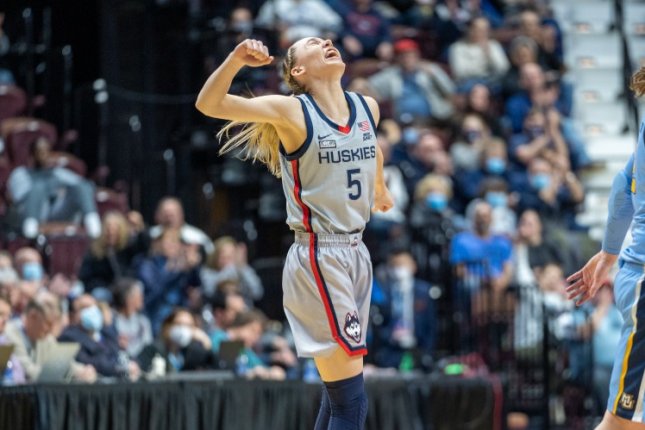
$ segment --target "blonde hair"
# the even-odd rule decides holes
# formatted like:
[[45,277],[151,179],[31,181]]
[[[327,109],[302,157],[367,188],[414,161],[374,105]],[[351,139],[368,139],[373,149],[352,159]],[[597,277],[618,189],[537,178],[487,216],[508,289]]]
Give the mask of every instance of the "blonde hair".
[[449,179],[443,175],[433,174],[428,174],[420,180],[415,189],[415,201],[421,201],[426,198],[429,193],[434,190],[440,190],[444,192],[449,200],[452,196],[452,185]]
[[105,257],[107,253],[107,230],[106,225],[109,220],[114,220],[118,224],[119,234],[118,242],[116,246],[116,250],[119,251],[125,248],[128,244],[130,237],[130,228],[126,219],[120,212],[114,211],[109,211],[103,216],[102,225],[102,233],[91,245],[91,252],[95,257],[100,259]]
[[206,263],[207,267],[218,270],[222,267],[218,267],[218,263],[223,247],[227,245],[237,246],[237,241],[233,237],[229,236],[223,236],[214,241],[214,251],[209,255]]
[[642,97],[645,93],[645,67],[641,67],[638,71],[633,74],[631,80],[630,85],[630,89],[634,92],[637,97]]
[[[265,164],[271,173],[277,177],[281,177],[281,167],[279,159],[279,148],[280,140],[274,125],[267,123],[253,123],[241,121],[230,121],[216,134],[220,141],[223,137],[227,139],[226,143],[220,148],[220,155],[230,152],[238,148],[244,147],[240,154],[242,159],[247,160],[259,161]],[[295,48],[293,44],[288,50],[282,65],[283,79],[295,95],[302,94],[307,90],[301,85],[290,72],[295,64]],[[239,126],[243,127],[235,136],[230,137],[231,130]]]

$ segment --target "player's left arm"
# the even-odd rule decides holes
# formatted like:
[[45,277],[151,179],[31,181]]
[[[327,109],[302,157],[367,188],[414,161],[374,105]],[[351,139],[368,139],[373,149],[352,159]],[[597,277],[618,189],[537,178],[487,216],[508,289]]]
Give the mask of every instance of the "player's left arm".
[[[376,150],[376,157],[377,167],[375,179],[375,188],[374,203],[372,209],[374,211],[378,211],[385,212],[392,208],[394,204],[393,198],[386,184],[383,172],[384,160],[383,154],[377,143]],[[380,118],[380,113],[378,103],[371,97],[366,96],[364,97],[376,125],[378,125]]]

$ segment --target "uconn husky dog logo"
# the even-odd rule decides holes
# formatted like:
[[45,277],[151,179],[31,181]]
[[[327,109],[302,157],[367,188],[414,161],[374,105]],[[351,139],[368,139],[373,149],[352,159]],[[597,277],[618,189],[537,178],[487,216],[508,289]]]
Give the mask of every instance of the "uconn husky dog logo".
[[353,314],[347,313],[345,320],[344,331],[347,335],[357,343],[360,343],[361,337],[361,329],[360,322],[356,310]]

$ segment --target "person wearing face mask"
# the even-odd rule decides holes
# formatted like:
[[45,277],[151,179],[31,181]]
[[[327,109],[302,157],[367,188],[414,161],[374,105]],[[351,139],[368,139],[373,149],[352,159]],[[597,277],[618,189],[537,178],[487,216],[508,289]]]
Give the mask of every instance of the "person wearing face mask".
[[16,270],[21,280],[35,283],[40,287],[44,286],[47,281],[46,274],[43,267],[42,257],[36,249],[29,247],[24,247],[17,250],[14,258]]
[[490,204],[492,211],[492,217],[491,232],[494,234],[499,234],[507,237],[512,238],[516,230],[517,217],[511,207],[515,202],[517,198],[516,194],[510,195],[507,182],[502,179],[494,177],[490,177],[485,179],[480,185],[480,197]]
[[557,169],[546,160],[542,158],[536,158],[529,164],[527,175],[524,181],[513,185],[519,196],[517,209],[521,212],[527,209],[535,209],[547,224],[562,226],[563,223],[568,229],[574,229],[578,227],[575,221],[576,208],[584,199],[584,190],[583,186],[576,176],[569,170]]
[[376,365],[383,367],[398,367],[405,352],[412,351],[415,356],[420,358],[416,366],[421,367],[430,365],[436,341],[437,316],[434,299],[430,296],[432,285],[416,277],[417,265],[411,253],[404,248],[394,248],[390,250],[386,264],[377,270],[377,281],[374,294],[373,304],[383,318],[383,322],[375,328],[374,333],[375,337],[374,342],[378,342],[378,347],[373,348],[376,352],[374,358]]
[[415,190],[414,201],[410,213],[409,222],[413,254],[418,264],[418,272],[419,276],[434,283],[445,284],[450,278],[450,270],[448,262],[450,241],[463,224],[463,220],[448,206],[452,196],[452,187],[450,179],[444,176],[431,174],[425,176],[418,184]]
[[566,166],[570,163],[569,149],[560,131],[560,116],[555,109],[550,109],[546,111],[540,108],[533,108],[528,114],[524,122],[524,126],[521,133],[513,135],[510,140],[509,151],[512,157],[513,161],[521,167],[528,165],[534,158],[541,157],[546,159],[553,163],[557,163]]
[[460,131],[461,136],[458,141],[452,144],[450,148],[451,155],[458,170],[467,171],[476,170],[480,162],[481,155],[487,143],[491,137],[490,131],[482,118],[477,114],[467,114],[461,122]]
[[137,357],[144,347],[153,342],[152,331],[150,321],[147,316],[141,313],[144,301],[143,296],[143,285],[137,280],[130,278],[120,278],[114,284],[112,288],[114,300],[114,307],[115,311],[114,320],[114,325],[118,333],[121,345],[125,348],[130,357]]
[[137,362],[124,360],[123,356],[127,357],[127,353],[119,347],[117,332],[113,327],[105,326],[103,314],[95,298],[87,294],[82,294],[71,303],[70,325],[65,328],[59,337],[60,342],[76,342],[81,346],[75,361],[93,366],[99,375],[107,377],[126,377],[132,380],[138,379],[140,372]]
[[211,349],[212,344],[207,334],[196,326],[195,318],[186,308],[175,308],[162,322],[160,337],[153,343],[145,347],[136,360],[144,371],[151,370],[155,356],[161,356],[166,362],[166,373],[172,373],[195,370],[211,369],[215,367],[215,359]]

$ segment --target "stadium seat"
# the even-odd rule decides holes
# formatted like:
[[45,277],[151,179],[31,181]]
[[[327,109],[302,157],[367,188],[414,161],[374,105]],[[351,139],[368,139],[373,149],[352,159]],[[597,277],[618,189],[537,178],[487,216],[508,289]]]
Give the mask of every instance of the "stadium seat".
[[107,212],[112,211],[116,211],[124,214],[128,212],[129,208],[127,196],[124,192],[120,192],[104,187],[102,187],[96,190],[95,198],[98,211],[101,217]]
[[645,36],[645,3],[639,2],[625,2],[623,6],[624,7],[623,16],[623,28],[625,33],[629,35],[638,35]]
[[584,1],[584,8],[581,1],[567,1],[566,3],[569,10],[567,16],[563,19],[562,24],[565,29],[574,33],[595,33],[602,34],[606,33],[615,26],[615,10],[613,2],[602,0],[588,0]]
[[575,116],[580,122],[585,135],[589,136],[610,135],[614,135],[621,134],[625,129],[627,125],[627,109],[624,101],[618,101],[614,102],[590,103],[581,104],[580,102],[576,108]]
[[0,122],[8,118],[15,117],[22,114],[25,110],[27,105],[27,97],[25,92],[19,87],[12,85],[0,85]]
[[645,36],[631,35],[627,35],[627,45],[632,67],[636,70],[637,69],[642,66],[645,66]]
[[565,49],[565,63],[571,68],[617,68],[622,67],[623,58],[620,37],[617,31],[605,34],[571,34],[566,38]]
[[51,274],[61,273],[69,277],[75,277],[79,270],[84,256],[88,249],[90,244],[90,240],[81,230],[74,226],[69,226],[60,232],[46,234],[46,241],[45,254],[47,262],[47,271]]
[[606,68],[597,68],[593,69],[580,69],[575,72],[575,83],[574,87],[576,103],[586,103],[613,102],[625,91],[622,73],[622,69]]
[[57,139],[57,134],[55,126],[45,121],[29,118],[23,118],[21,122],[15,124],[15,126],[8,130],[5,139],[5,143],[8,154],[14,167],[26,164],[29,158],[29,149],[31,144],[36,141],[39,137],[43,136],[48,138],[54,145]]

